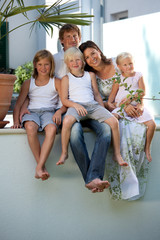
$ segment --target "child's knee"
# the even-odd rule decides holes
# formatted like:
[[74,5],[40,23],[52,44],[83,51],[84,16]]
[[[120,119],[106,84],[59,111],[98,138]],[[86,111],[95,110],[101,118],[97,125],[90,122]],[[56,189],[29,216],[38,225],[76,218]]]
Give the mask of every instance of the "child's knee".
[[37,133],[38,129],[38,125],[37,125],[32,122],[25,122],[24,126],[28,134],[29,133],[33,133],[31,134]]
[[71,128],[71,127],[76,121],[76,119],[72,116],[67,115],[67,117],[66,115],[63,121],[63,127],[70,128]]
[[152,126],[152,127],[155,131],[156,128],[156,124],[155,121],[152,120],[152,124],[151,122]]
[[145,124],[147,127],[148,128],[154,131],[156,128],[156,124],[154,120],[149,120],[151,121],[147,121]]
[[110,118],[105,121],[111,128],[111,129],[118,128],[119,124],[118,119],[116,117],[112,117]]
[[56,125],[52,124],[50,124],[46,126],[45,129],[46,134],[52,136],[56,135],[57,129]]

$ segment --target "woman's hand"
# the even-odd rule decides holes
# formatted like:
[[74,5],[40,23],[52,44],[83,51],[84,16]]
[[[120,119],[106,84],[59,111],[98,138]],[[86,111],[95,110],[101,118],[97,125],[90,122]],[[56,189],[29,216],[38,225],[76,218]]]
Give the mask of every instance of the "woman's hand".
[[120,107],[122,104],[128,105],[132,102],[131,101],[130,99],[125,97],[126,98],[123,98],[119,104]]
[[105,109],[106,107],[110,112],[114,110],[116,107],[116,103],[112,103],[108,101],[106,102],[104,102]]

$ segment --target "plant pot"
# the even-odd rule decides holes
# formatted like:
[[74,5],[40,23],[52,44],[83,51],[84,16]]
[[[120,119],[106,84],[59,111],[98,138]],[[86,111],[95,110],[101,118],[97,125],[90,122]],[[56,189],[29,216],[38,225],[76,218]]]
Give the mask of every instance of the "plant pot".
[[16,76],[11,74],[0,74],[0,128],[3,128],[7,122],[2,120],[5,118],[5,117],[9,109],[11,102],[12,95],[13,91],[13,86],[16,79]]

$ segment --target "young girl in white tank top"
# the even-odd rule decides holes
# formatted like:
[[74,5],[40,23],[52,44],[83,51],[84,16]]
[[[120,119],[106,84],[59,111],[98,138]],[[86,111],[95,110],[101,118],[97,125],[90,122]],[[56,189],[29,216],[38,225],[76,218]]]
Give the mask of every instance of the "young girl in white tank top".
[[[31,149],[37,164],[35,174],[35,178],[45,180],[49,178],[49,174],[45,167],[46,162],[54,142],[58,126],[61,122],[61,115],[65,112],[66,108],[62,106],[61,109],[56,111],[57,105],[59,99],[60,89],[60,79],[55,78],[53,77],[54,69],[54,62],[52,54],[46,50],[42,50],[37,52],[33,60],[34,69],[33,76],[31,79],[24,82],[21,88],[21,91],[17,101],[15,107],[13,114],[14,122],[13,128],[20,128],[21,126],[19,117],[21,108],[28,94],[29,101],[28,108],[29,112],[22,117],[22,123],[26,129],[29,145]],[[43,130],[45,131],[45,138],[41,147],[40,144],[37,132]]]

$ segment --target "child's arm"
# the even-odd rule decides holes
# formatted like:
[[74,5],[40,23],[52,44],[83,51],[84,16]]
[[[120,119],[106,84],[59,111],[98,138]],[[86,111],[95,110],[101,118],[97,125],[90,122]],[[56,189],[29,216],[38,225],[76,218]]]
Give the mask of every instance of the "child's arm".
[[[54,115],[53,116],[53,121],[58,125],[60,125],[62,120],[62,114],[66,112],[67,109],[63,104],[62,107],[56,111]],[[61,100],[61,80],[57,78],[55,78],[55,87],[59,95],[59,96]]]
[[13,113],[13,117],[14,125],[13,124],[12,128],[20,128],[20,110],[27,96],[29,91],[30,81],[31,80],[26,80],[22,85],[20,92],[20,93],[16,102]]
[[69,80],[67,75],[63,77],[61,81],[61,98],[62,104],[66,107],[71,107],[75,108],[79,115],[84,116],[87,114],[87,110],[81,105],[74,102],[68,99],[68,94],[69,84]]
[[30,113],[27,107],[28,107],[29,101],[29,100],[28,96],[27,96],[20,110],[20,118],[19,116],[20,120],[21,123],[22,119],[22,118],[24,114],[30,114]]
[[98,88],[96,80],[96,77],[94,73],[93,72],[89,72],[91,79],[92,88],[93,90],[94,98],[100,105],[104,107],[104,104],[100,94]]
[[143,77],[143,75],[139,80],[138,82],[139,90],[143,90],[142,92],[138,93],[135,94],[135,100],[138,98],[140,98],[140,102],[136,105],[135,109],[137,110],[137,114],[138,116],[142,115],[143,111],[144,104],[143,103],[143,97],[145,96],[145,92],[146,88],[145,90],[145,85]]
[[145,83],[144,82],[143,76],[139,79],[138,83],[139,89],[144,91],[142,92],[140,94],[141,102],[143,105],[143,97],[144,97],[146,92],[145,91],[146,91],[145,87]]

